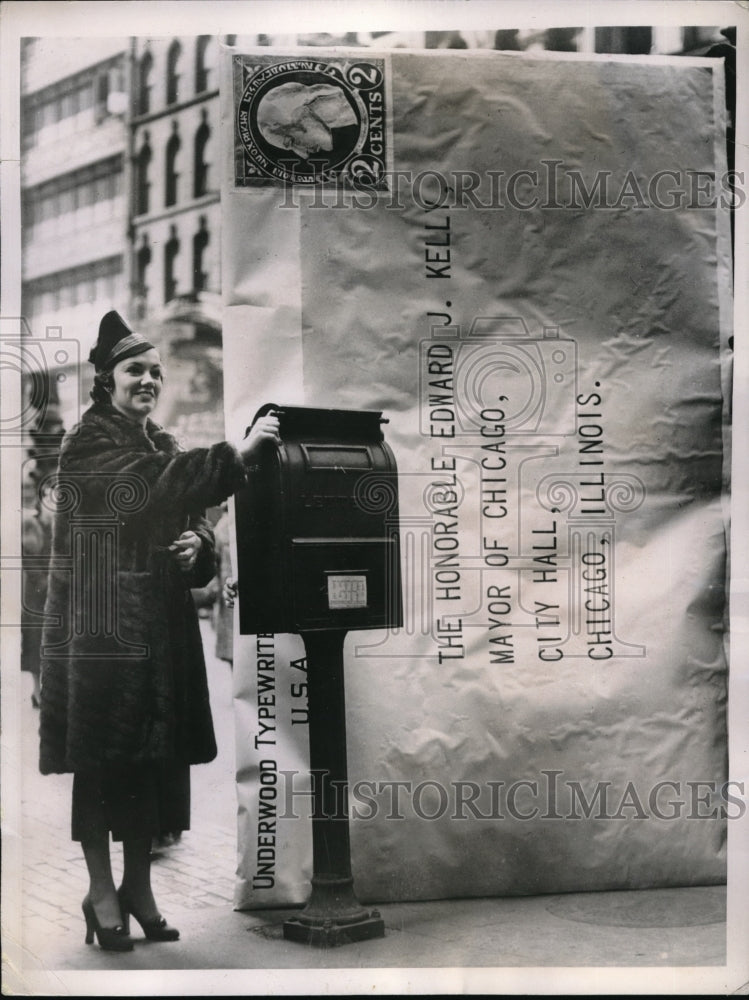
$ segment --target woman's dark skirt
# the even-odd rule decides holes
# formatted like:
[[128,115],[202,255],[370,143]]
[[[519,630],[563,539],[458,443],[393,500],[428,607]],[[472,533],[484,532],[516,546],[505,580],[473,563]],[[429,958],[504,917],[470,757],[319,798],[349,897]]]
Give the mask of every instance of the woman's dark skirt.
[[113,840],[149,839],[169,833],[177,833],[190,828],[190,778],[189,765],[176,762],[153,762],[136,765],[108,765],[104,767],[75,773],[72,798],[72,840],[87,841],[111,834]]

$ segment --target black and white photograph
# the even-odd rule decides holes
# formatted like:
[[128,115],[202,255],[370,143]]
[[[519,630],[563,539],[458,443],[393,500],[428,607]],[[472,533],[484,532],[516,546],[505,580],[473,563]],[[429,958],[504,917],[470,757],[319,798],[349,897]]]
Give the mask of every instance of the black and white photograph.
[[749,266],[747,94],[749,12],[724,0],[522,4],[512,0],[327,2],[9,2],[2,4],[0,372],[3,992],[10,995],[749,994],[749,474]]

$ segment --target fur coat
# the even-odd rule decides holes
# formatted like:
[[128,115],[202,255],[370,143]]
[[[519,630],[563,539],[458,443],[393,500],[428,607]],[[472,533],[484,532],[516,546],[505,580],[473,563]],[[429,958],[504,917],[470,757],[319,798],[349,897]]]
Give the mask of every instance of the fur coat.
[[[199,763],[214,759],[216,750],[200,631],[190,588],[204,586],[215,574],[213,534],[203,516],[204,508],[219,504],[245,482],[244,466],[236,450],[227,442],[183,452],[173,437],[149,419],[144,429],[108,405],[95,403],[63,441],[55,490],[56,508],[42,647],[42,689],[40,723],[40,770],[44,773],[78,771],[104,764],[160,760]],[[178,567],[168,547],[187,528],[198,533],[203,543],[195,567],[187,574]]]

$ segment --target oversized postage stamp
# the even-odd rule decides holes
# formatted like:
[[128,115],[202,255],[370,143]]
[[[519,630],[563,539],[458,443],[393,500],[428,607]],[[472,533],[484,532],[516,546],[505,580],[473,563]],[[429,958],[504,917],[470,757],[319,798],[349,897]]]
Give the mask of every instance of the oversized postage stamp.
[[233,65],[235,121],[234,138],[236,187],[265,186],[269,184],[311,186],[322,184],[376,190],[386,187],[387,144],[385,82],[385,60],[373,58],[291,58],[268,55],[236,56]]

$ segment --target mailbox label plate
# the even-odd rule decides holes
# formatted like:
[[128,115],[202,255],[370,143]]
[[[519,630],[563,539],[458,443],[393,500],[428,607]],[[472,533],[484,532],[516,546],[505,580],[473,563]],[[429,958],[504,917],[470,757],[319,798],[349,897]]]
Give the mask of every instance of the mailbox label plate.
[[400,578],[397,573],[399,553],[397,535],[378,539],[348,538],[291,539],[290,563],[293,568],[293,631],[300,632],[312,629],[362,629],[396,627],[401,624]]
[[330,574],[327,579],[328,587],[328,605],[329,609],[362,608],[367,608],[367,581],[365,575],[341,574]]

